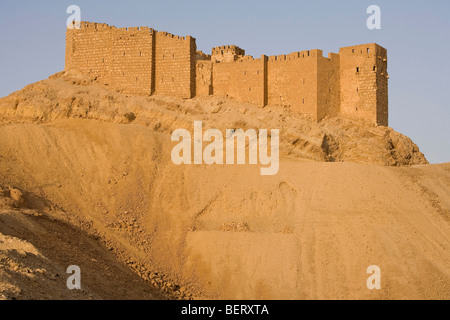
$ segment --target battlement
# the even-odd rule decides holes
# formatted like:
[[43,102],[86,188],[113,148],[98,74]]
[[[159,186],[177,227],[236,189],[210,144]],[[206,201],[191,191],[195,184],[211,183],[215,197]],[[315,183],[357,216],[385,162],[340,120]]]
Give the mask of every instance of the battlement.
[[166,37],[170,39],[173,39],[181,41],[187,41],[191,42],[196,40],[193,37],[189,36],[182,36],[174,35],[172,34],[167,32],[161,31],[162,32],[157,32],[158,34],[158,36],[162,36]]
[[[225,63],[223,62],[230,63],[239,63],[253,61],[261,61],[262,58],[267,56],[263,55],[259,58],[256,58],[250,55],[245,55],[241,56],[235,56],[237,57],[233,60],[227,61],[221,61],[221,63]],[[218,63],[219,63],[219,61],[211,60],[212,61]]]
[[111,30],[120,31],[126,31],[135,32],[140,31],[157,32],[157,31],[151,28],[145,26],[137,27],[130,27],[118,28],[114,26],[111,26],[105,23],[97,23],[85,21],[81,21],[79,24],[79,29],[75,28],[76,24],[74,20],[72,23],[73,28],[69,27],[68,30],[72,30],[99,31]]
[[[165,37],[182,41],[191,41],[196,40],[190,36],[180,36],[172,34],[168,32],[155,30],[146,26],[134,27],[128,27],[118,28],[114,26],[111,26],[105,23],[92,23],[94,22],[80,21],[80,29],[68,28],[68,31],[75,31],[79,30],[92,31],[103,31],[108,30],[112,31],[129,32],[131,33],[136,32],[147,32],[157,34]],[[75,20],[72,25],[75,26]]]
[[387,54],[387,50],[380,46],[375,43],[370,43],[368,44],[357,45],[355,46],[341,47],[339,51],[340,54],[346,54],[365,55],[373,55],[373,53],[384,54],[385,57]]
[[239,46],[231,45],[225,45],[221,46],[212,48],[212,55],[219,55],[227,53],[232,53],[238,55],[245,55],[245,50],[238,47]]
[[279,55],[269,56],[268,58],[270,62],[290,61],[291,60],[308,58],[315,57],[323,57],[323,51],[318,49],[312,49],[314,50],[310,50],[295,52],[293,52],[287,55]]
[[66,35],[66,70],[74,70],[94,77],[100,82],[120,92],[142,95],[160,94],[185,98],[191,98],[197,95],[218,95],[262,106],[269,105],[282,105],[318,121],[328,115],[342,114],[350,117],[366,119],[380,125],[388,125],[388,93],[387,50],[374,43],[339,48],[339,53],[329,53],[327,58],[323,56],[323,51],[318,49],[298,51],[292,53],[255,58],[236,45],[225,45],[212,48],[210,55],[196,49],[196,39],[191,36],[180,36],[146,27],[117,28],[104,23],[81,22],[79,29],[68,27]]
[[196,50],[196,60],[198,61],[203,60],[210,61],[211,59],[211,55],[203,53],[203,52],[198,50],[197,52]]
[[[79,22],[79,29],[87,29],[92,30],[90,29],[101,30],[114,29],[116,28],[105,23],[97,23],[84,21],[80,21],[82,22]],[[73,21],[71,26],[75,26],[77,22]],[[68,29],[72,29],[74,28],[70,28]]]

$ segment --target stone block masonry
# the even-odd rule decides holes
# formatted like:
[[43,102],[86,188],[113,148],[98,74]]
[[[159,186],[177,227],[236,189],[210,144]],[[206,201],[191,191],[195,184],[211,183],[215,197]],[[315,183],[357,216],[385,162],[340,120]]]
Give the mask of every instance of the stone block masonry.
[[339,53],[331,53],[325,58],[321,50],[300,51],[285,55],[255,58],[246,55],[244,50],[232,44],[213,48],[210,55],[197,51],[195,39],[191,36],[181,37],[146,27],[132,28],[118,28],[105,24],[82,22],[80,29],[67,29],[66,38],[66,70],[73,70],[94,77],[100,82],[120,92],[138,95],[164,95],[182,98],[191,98],[202,95],[218,95],[261,106],[270,105],[283,105],[316,121],[320,120],[326,116],[341,115],[358,119],[364,119],[378,125],[388,126],[388,91],[387,50],[374,43],[341,48]]
[[192,98],[195,94],[195,78],[196,48],[195,39],[191,37],[179,37],[166,32],[159,32],[148,27],[130,28],[117,28],[103,24],[81,22],[81,29],[67,29],[66,38],[66,62],[65,69],[77,71],[84,74],[96,77],[98,81],[109,86],[114,89],[124,93],[142,95],[150,95],[154,94],[167,95],[183,98]]

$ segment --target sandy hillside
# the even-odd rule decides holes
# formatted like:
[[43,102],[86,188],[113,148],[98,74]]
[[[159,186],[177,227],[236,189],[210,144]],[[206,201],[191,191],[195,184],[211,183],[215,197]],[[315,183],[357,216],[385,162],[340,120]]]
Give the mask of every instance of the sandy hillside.
[[89,119],[126,124],[130,123],[143,125],[155,132],[169,135],[177,128],[192,129],[194,121],[203,121],[203,129],[216,128],[221,130],[238,128],[247,129],[280,129],[280,152],[283,157],[309,159],[320,161],[348,161],[393,166],[398,166],[428,163],[424,156],[409,138],[387,127],[378,127],[360,120],[354,120],[338,117],[325,119],[318,123],[314,123],[282,106],[267,106],[263,108],[219,97],[198,97],[188,100],[184,100],[159,96],[145,97],[133,97],[109,91],[107,86],[98,85],[95,81],[84,76],[69,74],[62,72],[52,76],[48,79],[30,85],[0,100],[0,121],[14,123],[20,122],[47,123],[62,119]]
[[[28,193],[23,193],[18,189],[11,187],[0,187],[0,299],[138,299],[166,299],[162,291],[154,286],[150,286],[141,278],[123,265],[114,255],[109,252],[108,247],[102,244],[97,237],[87,234],[82,230],[57,218],[61,211],[40,198]],[[66,270],[72,264],[80,266],[82,270],[82,290],[68,290],[66,285],[67,275]]]
[[[427,299],[450,299],[450,164],[430,165],[412,141],[389,128],[377,127],[347,119],[331,118],[315,124],[277,108],[257,108],[218,98],[179,100],[157,97],[128,97],[111,92],[87,80],[60,75],[26,88],[0,100],[0,183],[3,187],[3,208],[0,212],[0,294],[17,298],[123,298],[123,293],[144,298],[168,298],[295,299]],[[174,165],[170,158],[171,148],[170,134],[173,128],[191,128],[193,119],[205,121],[205,127],[281,128],[281,158],[279,174],[272,176],[260,176],[260,165]],[[65,289],[64,267],[78,262],[86,279],[88,288],[77,296]],[[381,268],[382,290],[367,290],[367,266],[375,264]],[[40,282],[37,290],[27,278],[27,267]],[[23,202],[18,201],[6,186],[23,191]],[[103,281],[101,273],[108,269],[117,280]]]

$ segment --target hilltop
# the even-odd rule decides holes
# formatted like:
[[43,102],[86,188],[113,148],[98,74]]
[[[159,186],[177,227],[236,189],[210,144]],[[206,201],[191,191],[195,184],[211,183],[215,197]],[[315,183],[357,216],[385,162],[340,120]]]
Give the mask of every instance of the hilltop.
[[352,119],[341,117],[328,117],[317,123],[297,114],[289,108],[278,106],[261,107],[215,96],[181,99],[158,96],[145,97],[141,96],[130,96],[116,92],[88,77],[77,74],[62,72],[49,77],[49,79],[32,84],[0,100],[0,118],[1,122],[46,123],[63,119],[90,119],[123,124],[137,124],[145,126],[154,132],[170,135],[175,129],[182,128],[192,130],[194,121],[203,121],[203,129],[214,128],[221,130],[237,128],[248,129],[280,129],[280,153],[281,157],[309,159],[319,161],[368,163],[386,166],[401,166],[428,163],[424,156],[410,139],[388,127],[375,125],[362,119]]

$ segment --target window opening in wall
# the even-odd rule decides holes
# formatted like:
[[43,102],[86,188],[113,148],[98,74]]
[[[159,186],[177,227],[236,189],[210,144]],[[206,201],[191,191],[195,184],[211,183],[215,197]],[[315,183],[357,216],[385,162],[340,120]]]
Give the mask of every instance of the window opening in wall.
[[173,53],[172,58],[175,59],[175,55]]
[[367,47],[367,53],[371,52],[370,51],[369,47],[368,49]]
[[304,104],[305,103],[305,99],[302,99],[302,103]]
[[373,66],[373,71],[376,71],[376,66]]
[[355,53],[355,49],[352,49],[352,53]]
[[359,73],[359,67],[356,67],[356,72]]
[[359,91],[358,86],[356,89],[357,94]]

